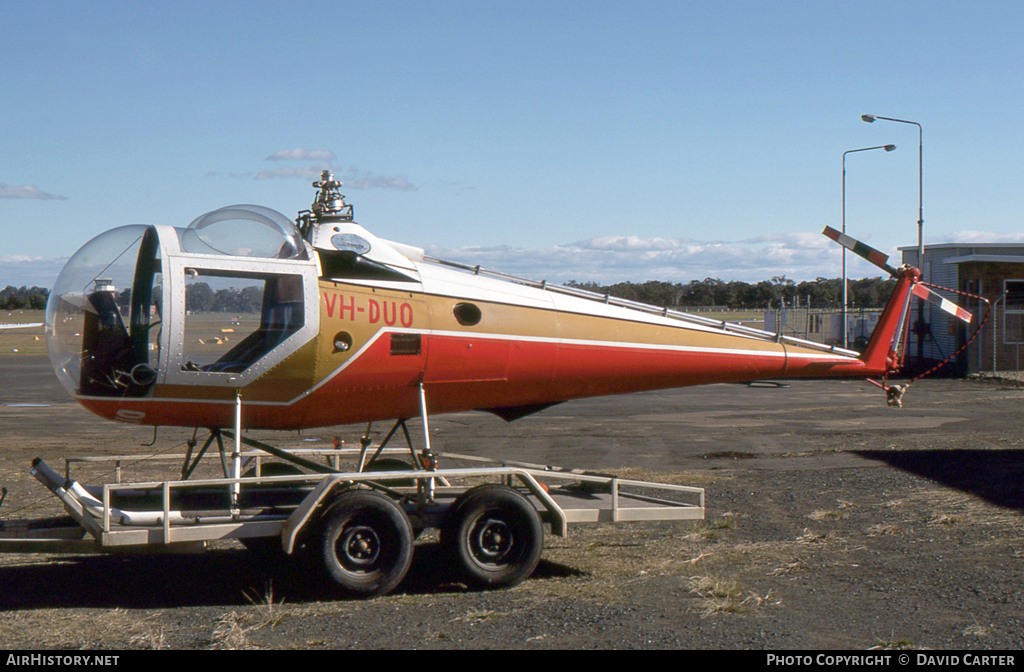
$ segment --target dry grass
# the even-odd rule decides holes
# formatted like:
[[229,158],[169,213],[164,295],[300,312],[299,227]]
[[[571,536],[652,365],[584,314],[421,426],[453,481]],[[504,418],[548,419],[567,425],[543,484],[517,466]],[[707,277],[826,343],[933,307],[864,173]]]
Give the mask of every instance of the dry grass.
[[802,559],[797,559],[778,566],[773,569],[769,572],[769,576],[788,576],[807,569],[806,563]]
[[212,633],[210,647],[214,649],[233,650],[250,650],[261,648],[249,638],[252,633],[266,627],[274,629],[282,619],[283,598],[279,603],[274,601],[272,584],[268,583],[261,595],[252,590],[242,593],[252,606],[252,611],[240,613],[232,611],[220,617]]
[[273,584],[271,582],[266,585],[264,592],[260,595],[253,591],[246,591],[243,593],[245,597],[255,609],[256,616],[257,628],[267,627],[268,626],[272,629],[279,623],[283,616],[282,611],[284,600],[282,599],[279,603],[275,604],[273,596]]
[[690,592],[701,599],[698,610],[702,618],[723,614],[741,614],[748,613],[765,605],[776,605],[781,604],[781,600],[772,594],[771,589],[763,596],[744,589],[736,580],[709,576],[694,576],[689,579]]
[[452,619],[452,622],[460,621],[471,625],[481,623],[496,618],[507,615],[507,614],[489,609],[471,610],[462,616]]
[[974,637],[983,638],[990,637],[994,634],[992,628],[980,625],[981,624],[974,624],[969,626],[962,631],[963,636],[968,637]]
[[897,638],[893,632],[889,638],[884,640],[876,638],[876,643],[868,648],[868,650],[902,650],[914,648],[910,638]]
[[219,618],[211,639],[211,648],[222,650],[250,650],[258,648],[254,643],[250,642],[248,634],[254,628],[243,625],[244,617],[233,611]]
[[816,510],[807,515],[807,518],[815,521],[838,520],[846,517],[846,514],[838,510]]
[[809,528],[805,528],[802,535],[796,538],[796,544],[807,544],[820,543],[825,541],[828,535],[813,532]]
[[867,527],[866,534],[870,537],[889,536],[906,534],[909,531],[904,527],[898,524],[888,523],[881,523]]
[[136,633],[129,638],[128,645],[132,649],[155,650],[160,650],[168,648],[164,631],[162,627],[145,624],[142,632]]

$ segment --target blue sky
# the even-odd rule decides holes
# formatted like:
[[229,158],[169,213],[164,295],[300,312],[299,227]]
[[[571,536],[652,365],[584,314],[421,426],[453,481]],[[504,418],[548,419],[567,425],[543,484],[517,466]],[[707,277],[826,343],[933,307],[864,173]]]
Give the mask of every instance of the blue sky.
[[[0,1],[0,284],[52,284],[65,258],[103,230],[132,222],[184,226],[204,212],[233,203],[263,204],[293,217],[312,202],[311,180],[324,165],[336,171],[359,222],[380,236],[428,248],[435,254],[545,280],[758,280],[781,274],[796,280],[839,276],[839,250],[819,232],[841,224],[842,155],[845,150],[891,143],[899,149],[856,153],[847,159],[847,231],[886,252],[917,244],[918,128],[890,122],[862,123],[864,113],[917,121],[923,125],[925,243],[1022,241],[1022,127],[1024,2],[672,2],[530,1],[218,2]],[[878,275],[872,267],[853,263],[850,276]]]

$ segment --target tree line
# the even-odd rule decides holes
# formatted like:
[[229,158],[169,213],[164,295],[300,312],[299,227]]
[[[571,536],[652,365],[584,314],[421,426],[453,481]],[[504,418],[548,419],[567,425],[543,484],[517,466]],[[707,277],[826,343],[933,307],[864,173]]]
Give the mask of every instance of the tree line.
[[244,313],[257,313],[261,311],[263,298],[263,287],[253,285],[237,289],[233,287],[223,289],[213,290],[206,282],[197,282],[186,286],[186,309],[195,312],[221,312]]
[[[610,285],[600,285],[594,282],[568,281],[568,286],[635,301],[665,307],[700,307],[713,306],[734,309],[758,310],[798,305],[816,308],[840,308],[842,303],[842,278],[819,278],[798,283],[783,276],[776,277],[753,284],[740,281],[727,282],[713,278],[680,283],[649,281],[641,283],[623,282]],[[846,281],[849,305],[856,308],[882,308],[895,288],[896,280],[877,277]]]
[[49,289],[34,286],[30,288],[25,286],[19,288],[8,286],[0,292],[0,310],[20,310],[25,309],[40,310],[45,309],[49,294]]

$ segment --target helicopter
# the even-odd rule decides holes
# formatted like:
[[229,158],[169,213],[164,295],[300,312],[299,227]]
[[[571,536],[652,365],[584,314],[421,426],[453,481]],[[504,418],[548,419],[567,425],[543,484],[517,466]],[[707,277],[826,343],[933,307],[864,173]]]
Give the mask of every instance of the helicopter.
[[[430,446],[429,416],[481,409],[510,422],[572,399],[699,385],[795,378],[880,378],[891,405],[898,405],[906,388],[886,381],[901,366],[912,297],[924,298],[967,322],[973,316],[924,285],[918,268],[889,266],[885,255],[827,226],[824,234],[898,279],[865,350],[860,352],[576,288],[529,280],[431,256],[420,248],[381,238],[357,223],[331,171],[323,171],[312,206],[293,219],[258,205],[233,205],[208,212],[184,227],[142,224],[119,227],[93,238],[69,259],[50,293],[44,320],[48,351],[57,378],[77,402],[102,418],[143,426],[206,429],[210,437],[194,457],[195,432],[182,467],[183,483],[215,440],[219,448],[229,495],[218,514],[188,514],[182,499],[172,505],[169,484],[163,484],[163,503],[154,510],[130,510],[130,493],[116,501],[114,485],[92,491],[36,462],[32,472],[63,500],[70,513],[105,547],[118,541],[196,539],[201,522],[205,533],[273,543],[290,555],[304,537],[316,540],[333,581],[362,597],[382,594],[395,587],[408,569],[414,531],[437,526],[443,544],[478,585],[511,586],[527,577],[539,561],[542,533],[537,507],[545,508],[553,531],[563,535],[567,519],[530,472],[516,471],[536,505],[507,483],[435,495],[435,475],[463,476],[465,472],[439,470]],[[243,435],[249,429],[297,430],[368,422],[357,472],[344,473]],[[311,485],[314,481],[295,472],[300,467],[326,476],[312,488],[292,487],[286,511],[276,503],[251,504],[268,472],[242,473],[242,442],[285,461],[269,473],[274,485]],[[374,480],[364,476],[399,427],[403,428],[416,470]],[[394,419],[396,423],[367,462],[371,422]],[[417,455],[404,421],[421,418],[425,449]],[[610,481],[610,519],[596,513],[589,520],[622,520],[617,486]],[[703,490],[698,505],[668,514],[681,517],[703,516]],[[235,439],[229,468],[223,437]],[[142,536],[116,526],[150,526]],[[133,492],[160,497],[159,489]]]
[[333,175],[324,170],[312,208],[301,212],[295,222],[272,209],[251,205],[228,206],[203,215],[184,228],[156,225],[125,225],[95,237],[67,261],[48,299],[45,326],[51,363],[60,382],[81,405],[106,419],[151,426],[229,427],[238,402],[248,429],[297,429],[484,409],[510,421],[570,399],[696,385],[781,378],[882,377],[898,369],[909,296],[936,297],[940,306],[969,321],[970,314],[921,285],[918,269],[888,267],[885,255],[827,227],[824,233],[897,277],[897,285],[863,353],[568,287],[535,282],[429,256],[422,249],[380,238],[356,223]]

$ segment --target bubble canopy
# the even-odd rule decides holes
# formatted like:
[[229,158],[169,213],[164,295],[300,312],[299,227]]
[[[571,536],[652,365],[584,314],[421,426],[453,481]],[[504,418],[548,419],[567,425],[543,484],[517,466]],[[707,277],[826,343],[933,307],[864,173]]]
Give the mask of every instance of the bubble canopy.
[[160,355],[160,326],[163,320],[164,274],[163,235],[173,239],[164,241],[169,249],[178,248],[184,255],[212,255],[228,263],[227,258],[262,258],[278,260],[308,260],[307,247],[296,226],[281,213],[256,205],[233,205],[207,213],[185,228],[157,227],[139,224],[115,228],[90,240],[68,260],[51,291],[46,310],[47,345],[51,362],[58,379],[71,395],[143,397],[156,379]]
[[287,259],[304,258],[305,246],[296,225],[281,213],[271,209],[255,205],[233,205],[209,212],[197,218],[185,229],[179,232],[181,250],[187,253]]
[[[50,294],[46,312],[46,330],[48,351],[55,373],[64,387],[74,395],[89,386],[79,383],[90,377],[89,370],[95,359],[117,360],[128,375],[120,384],[127,390],[131,385],[130,376],[136,364],[148,364],[147,342],[150,305],[160,301],[161,292],[153,292],[154,284],[160,284],[160,251],[155,228],[143,225],[131,225],[114,229],[95,237],[74,254],[63,268]],[[107,347],[101,352],[94,342],[96,334],[117,334],[116,339],[106,339]],[[125,316],[130,314],[135,313],[128,321],[136,336],[134,342],[125,324]],[[139,369],[135,372],[142,381],[149,373]],[[143,273],[138,272],[141,259]]]

